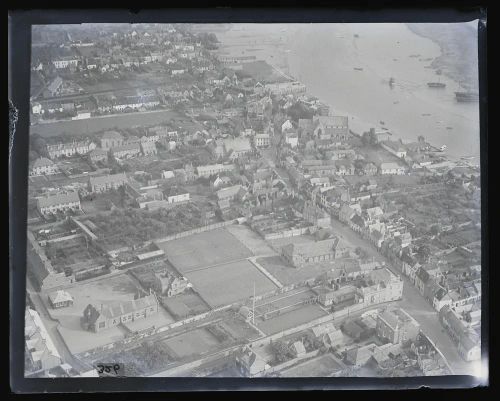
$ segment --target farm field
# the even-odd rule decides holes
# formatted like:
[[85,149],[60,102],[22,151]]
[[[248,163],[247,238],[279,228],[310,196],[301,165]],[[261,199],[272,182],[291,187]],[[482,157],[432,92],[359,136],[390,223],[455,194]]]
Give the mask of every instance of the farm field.
[[258,234],[245,225],[240,225],[234,224],[226,227],[226,230],[232,234],[240,241],[255,255],[267,255],[276,253]]
[[276,317],[271,318],[265,321],[260,318],[256,319],[256,324],[258,328],[268,335],[271,335],[300,325],[306,323],[328,314],[316,304],[308,304],[289,312],[284,313]]
[[135,126],[145,126],[167,122],[175,118],[185,119],[186,118],[172,110],[161,110],[142,113],[136,112],[110,116],[97,117],[81,120],[62,121],[32,125],[30,128],[30,134],[36,133],[43,137],[57,136],[63,133],[74,135],[79,135],[117,128],[129,128]]
[[201,267],[206,267],[237,260],[245,259],[253,255],[251,251],[247,248],[231,234],[226,229],[219,229],[197,234],[188,237],[156,244],[168,255],[169,261],[184,275]]
[[239,260],[241,261],[230,262],[205,269],[184,273],[195,289],[207,303],[214,307],[230,304],[249,297],[253,295],[253,286],[255,282],[256,294],[262,294],[276,289],[276,286],[265,276],[250,262],[246,260]]
[[204,328],[199,328],[162,341],[163,344],[167,346],[169,350],[169,354],[178,359],[181,359],[193,355],[201,355],[209,352],[220,344],[216,337]]
[[326,354],[319,357],[312,359],[288,369],[282,371],[281,374],[286,377],[330,377],[333,373],[342,369],[342,367],[330,354]]

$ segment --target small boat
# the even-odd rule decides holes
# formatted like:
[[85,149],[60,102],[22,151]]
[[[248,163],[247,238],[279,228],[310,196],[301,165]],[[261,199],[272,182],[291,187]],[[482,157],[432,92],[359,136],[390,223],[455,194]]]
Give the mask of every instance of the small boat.
[[363,68],[358,67],[354,67],[354,70],[359,71],[363,71]]
[[439,149],[441,151],[443,151],[447,149],[447,146],[446,145],[442,145]]
[[382,125],[385,125],[385,122],[384,121],[380,121],[381,126]]
[[459,102],[478,102],[479,100],[479,93],[475,92],[455,92],[456,100]]
[[431,116],[431,114],[429,113],[423,113],[422,116]]
[[454,127],[449,127],[449,126],[445,128],[448,130],[452,130],[453,128]]
[[446,84],[439,82],[428,82],[427,84],[429,88],[445,88],[446,86]]
[[389,80],[389,85],[392,86],[393,86],[395,81],[393,77],[392,76]]
[[399,104],[399,101],[394,101],[393,104]]
[[359,38],[359,35],[358,34],[354,34],[355,39],[356,38]]

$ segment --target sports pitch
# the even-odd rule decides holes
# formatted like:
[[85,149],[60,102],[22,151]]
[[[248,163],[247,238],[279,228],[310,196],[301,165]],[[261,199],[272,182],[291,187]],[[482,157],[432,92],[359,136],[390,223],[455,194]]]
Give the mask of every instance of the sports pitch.
[[170,262],[183,274],[205,267],[217,265],[224,263],[243,259],[252,256],[252,252],[230,233],[224,229],[217,229],[210,231],[193,235],[187,237],[161,243],[157,243],[159,247],[164,250]]
[[256,295],[275,290],[277,287],[250,262],[246,260],[235,261],[185,274],[188,279],[193,285],[194,289],[202,296],[205,301],[213,307],[225,305],[241,300],[245,299],[253,295],[254,282]]

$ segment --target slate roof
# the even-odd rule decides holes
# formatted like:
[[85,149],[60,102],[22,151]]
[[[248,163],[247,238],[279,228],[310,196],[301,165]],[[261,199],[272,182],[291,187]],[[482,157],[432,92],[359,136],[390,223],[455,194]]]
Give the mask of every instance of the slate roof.
[[52,291],[49,295],[50,300],[53,304],[58,303],[70,301],[73,301],[73,297],[66,291],[62,290],[58,290],[53,292]]

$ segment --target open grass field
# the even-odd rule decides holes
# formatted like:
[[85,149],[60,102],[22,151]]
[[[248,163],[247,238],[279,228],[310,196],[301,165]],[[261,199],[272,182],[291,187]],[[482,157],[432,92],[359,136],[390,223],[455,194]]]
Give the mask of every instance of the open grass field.
[[319,357],[312,359],[288,369],[281,372],[283,377],[328,377],[337,371],[341,370],[342,366],[329,354],[326,354]]
[[247,298],[253,295],[253,286],[255,282],[256,295],[275,290],[277,287],[250,262],[246,260],[240,260],[219,265],[185,274],[188,279],[193,285],[194,289],[200,294],[207,303],[214,307],[230,304]]
[[210,352],[220,344],[216,337],[204,328],[199,328],[162,341],[170,350],[169,354],[180,359],[194,355],[201,355],[204,353]]
[[183,274],[196,270],[200,268],[243,259],[252,256],[251,251],[247,248],[231,234],[226,229],[218,229],[175,240],[159,243],[158,246],[164,250],[170,262]]
[[326,315],[327,313],[316,304],[308,304],[294,310],[282,314],[276,317],[271,318],[265,321],[260,318],[255,319],[257,327],[265,333],[269,335],[277,333],[306,323],[318,318]]
[[72,135],[80,135],[118,128],[128,128],[136,126],[147,126],[167,122],[174,118],[185,118],[174,111],[168,110],[160,110],[141,113],[137,112],[110,116],[97,117],[81,120],[63,121],[32,125],[30,128],[30,134],[37,133],[43,137],[57,136],[66,133]]
[[248,226],[244,225],[227,225],[226,229],[232,234],[240,241],[255,255],[266,255],[275,254],[276,252],[268,245],[264,239],[255,232],[251,230]]

